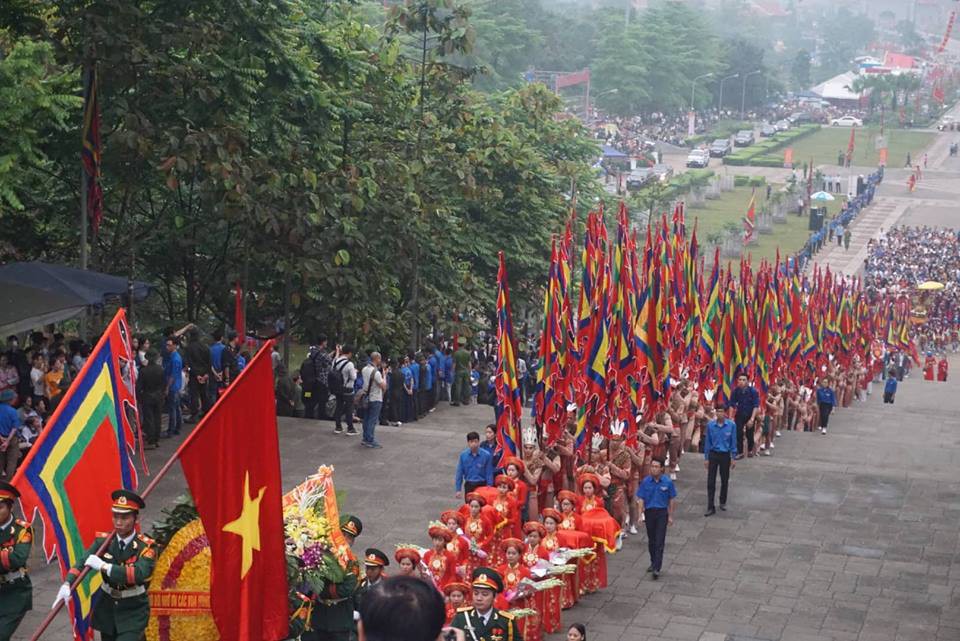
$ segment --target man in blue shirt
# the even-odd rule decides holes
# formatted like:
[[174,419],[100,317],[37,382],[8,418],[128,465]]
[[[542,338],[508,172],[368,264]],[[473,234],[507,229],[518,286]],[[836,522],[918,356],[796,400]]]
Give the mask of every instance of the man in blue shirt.
[[5,389],[0,394],[0,473],[5,473],[7,482],[11,481],[17,468],[20,452],[18,435],[21,421],[17,412],[10,404],[16,399],[16,394],[13,389]]
[[893,404],[895,400],[895,396],[898,384],[896,376],[896,371],[891,367],[888,372],[884,387],[884,391],[883,400],[885,404]]
[[488,452],[480,448],[480,437],[477,432],[472,431],[467,434],[467,447],[459,456],[456,472],[455,485],[457,499],[467,495],[478,487],[485,486],[493,486],[493,469],[492,458]]
[[747,445],[746,455],[752,458],[754,451],[755,423],[759,410],[759,395],[756,389],[749,385],[747,375],[741,372],[737,380],[737,387],[732,393],[727,406],[730,417],[734,418],[736,426],[737,454],[734,459],[743,459],[744,434],[746,435]]
[[722,414],[718,416],[715,408],[708,408],[709,421],[706,426],[706,433],[704,445],[704,464],[708,472],[707,490],[708,496],[708,508],[705,517],[711,516],[716,513],[715,507],[716,477],[719,470],[721,480],[720,499],[720,509],[725,512],[726,508],[730,468],[735,467],[735,458],[737,454],[736,431],[736,424]]
[[421,377],[420,368],[416,355],[412,353],[409,356],[410,361],[409,368],[411,374],[411,378],[413,386],[413,392],[411,400],[413,416],[419,418],[422,414],[419,401],[420,377]]
[[676,496],[676,489],[670,478],[663,475],[664,463],[663,459],[655,458],[650,463],[650,474],[640,483],[636,495],[638,507],[646,526],[650,563],[647,572],[651,572],[653,580],[657,580],[661,570],[667,527],[673,523],[674,500]]
[[166,387],[167,409],[169,420],[167,433],[161,436],[169,437],[180,433],[183,422],[181,410],[180,397],[182,386],[183,363],[174,338],[167,338],[165,344],[167,355],[164,361],[164,376]]
[[223,381],[224,368],[223,357],[226,346],[223,341],[223,331],[217,330],[212,334],[213,342],[210,347],[210,358],[212,371],[215,379],[216,387],[220,387],[220,385]]
[[829,418],[833,408],[837,403],[835,395],[833,390],[830,386],[830,382],[828,377],[825,376],[820,378],[818,387],[816,392],[816,396],[819,412],[821,434],[826,435]]

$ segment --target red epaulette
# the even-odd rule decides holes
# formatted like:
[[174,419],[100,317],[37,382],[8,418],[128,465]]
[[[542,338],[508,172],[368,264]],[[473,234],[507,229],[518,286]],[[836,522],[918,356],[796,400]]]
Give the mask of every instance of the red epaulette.
[[150,537],[142,533],[138,533],[136,538],[146,545],[151,546],[155,545],[156,541]]

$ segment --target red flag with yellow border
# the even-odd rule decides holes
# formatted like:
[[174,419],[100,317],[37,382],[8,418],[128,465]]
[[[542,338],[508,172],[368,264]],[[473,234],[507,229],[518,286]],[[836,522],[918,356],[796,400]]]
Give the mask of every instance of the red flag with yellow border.
[[221,638],[239,641],[273,641],[288,638],[286,565],[284,541],[281,477],[270,341],[259,352],[182,445],[178,454],[211,548],[211,604]]

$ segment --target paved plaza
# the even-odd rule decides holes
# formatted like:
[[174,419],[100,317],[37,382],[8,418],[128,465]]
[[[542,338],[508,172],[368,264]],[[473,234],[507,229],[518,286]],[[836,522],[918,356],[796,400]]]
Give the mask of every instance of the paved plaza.
[[[676,521],[668,534],[663,576],[655,583],[646,576],[646,535],[627,538],[623,550],[609,560],[610,588],[587,597],[563,615],[563,623],[586,622],[591,641],[750,641],[960,641],[960,455],[960,359],[953,358],[951,382],[933,383],[910,379],[901,385],[895,406],[882,405],[878,388],[869,400],[834,414],[829,435],[786,433],[776,441],[775,456],[742,461],[733,474],[729,511],[705,519],[705,474],[700,457],[690,454],[682,458]],[[331,423],[281,418],[280,437],[285,487],[292,487],[322,464],[332,464],[345,510],[360,516],[366,527],[356,547],[376,546],[389,551],[399,542],[427,543],[426,524],[455,503],[453,480],[457,453],[465,446],[465,434],[493,420],[490,407],[452,408],[444,404],[425,420],[400,427],[377,428],[383,450],[363,449],[359,438],[333,434]],[[854,224],[851,251],[830,249],[816,258],[849,274],[858,270],[867,239],[881,227],[899,222],[957,227],[960,190],[960,159],[947,157],[945,147],[960,134],[941,134],[930,148],[930,171],[915,194],[907,193],[905,170],[890,169],[875,204]],[[39,543],[33,547],[34,608],[14,639],[27,640],[53,601],[60,579],[54,566],[43,566]],[[186,489],[181,471],[176,466],[148,499],[144,529]],[[43,638],[60,641],[70,638],[68,619],[63,613]],[[177,445],[164,440],[162,449],[147,453],[151,469],[156,471]],[[236,425],[238,439],[250,427]],[[104,502],[104,528],[110,526]]]
[[[960,391],[955,377],[948,383],[928,383],[911,378],[902,385],[895,406],[883,406],[877,393],[868,401],[836,413],[829,436],[791,432],[776,441],[775,456],[742,461],[733,474],[729,511],[705,519],[705,474],[699,456],[688,454],[682,459],[676,522],[669,532],[663,576],[655,583],[643,573],[647,563],[645,534],[628,538],[622,551],[609,559],[610,588],[586,598],[562,616],[564,623],[585,622],[594,641],[763,639],[772,640],[954,641],[960,638],[960,522]],[[357,546],[390,549],[397,542],[427,543],[425,525],[442,510],[455,504],[453,481],[456,455],[468,430],[481,428],[493,415],[489,407],[442,408],[425,420],[398,428],[379,428],[383,450],[361,448],[359,438],[332,434],[331,423],[292,419],[280,419],[284,480],[290,487],[323,463],[333,464],[345,509],[360,516],[366,526]],[[15,638],[25,639],[52,601],[59,581],[53,567],[45,567],[34,561],[36,607]],[[182,475],[176,467],[148,501],[147,522],[184,490]],[[66,616],[44,638],[67,639]],[[174,444],[150,453],[155,470]]]

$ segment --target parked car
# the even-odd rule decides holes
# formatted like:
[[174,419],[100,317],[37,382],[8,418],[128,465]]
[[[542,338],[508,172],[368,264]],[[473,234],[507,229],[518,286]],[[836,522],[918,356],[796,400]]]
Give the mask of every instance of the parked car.
[[753,130],[741,130],[734,136],[734,145],[738,147],[746,147],[751,145],[755,142]]
[[806,112],[797,112],[792,114],[788,118],[789,122],[794,125],[797,125],[806,123],[810,123],[814,121],[814,117],[810,114]]
[[760,134],[761,137],[770,137],[776,134],[778,130],[774,125],[768,124],[761,125]]
[[774,124],[775,127],[778,132],[782,131],[786,131],[791,128],[791,124],[788,120],[784,119],[779,121]]
[[717,139],[712,142],[709,151],[711,157],[725,157],[731,150],[731,145],[729,139]]
[[635,191],[641,189],[649,183],[653,176],[651,167],[641,167],[630,172],[626,179],[626,188],[630,191]]
[[656,164],[651,169],[652,179],[654,178],[658,179],[662,182],[668,182],[673,177],[674,171],[669,165],[663,164]]
[[863,121],[860,119],[850,115],[847,115],[831,120],[831,125],[835,127],[838,126],[859,127],[863,127]]
[[708,166],[710,161],[710,152],[703,149],[694,149],[689,154],[686,161],[686,166],[691,167],[704,168]]

